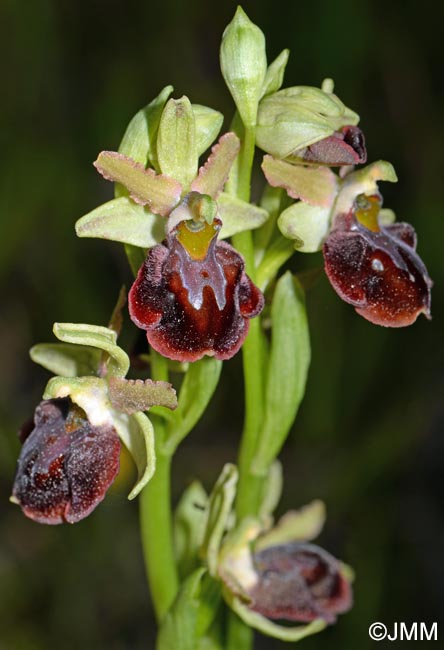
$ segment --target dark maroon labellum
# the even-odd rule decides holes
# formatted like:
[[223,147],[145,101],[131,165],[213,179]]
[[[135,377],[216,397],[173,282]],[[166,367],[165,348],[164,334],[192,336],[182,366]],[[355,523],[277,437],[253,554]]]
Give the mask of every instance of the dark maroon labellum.
[[306,147],[294,152],[291,156],[309,163],[325,164],[331,166],[353,165],[366,163],[367,155],[364,135],[361,129],[355,126],[345,126],[334,134]]
[[129,293],[129,309],[131,317],[137,326],[147,331],[148,341],[152,347],[166,357],[180,361],[195,361],[207,354],[223,360],[230,358],[238,351],[248,332],[248,320],[260,313],[264,302],[263,295],[245,274],[243,258],[230,245],[216,240],[222,222],[215,219],[211,225],[206,224],[199,228],[182,221],[169,235],[164,245],[158,245],[149,250],[147,257]]
[[253,599],[250,608],[271,619],[284,619],[292,621],[308,622],[321,618],[330,623],[334,623],[338,614],[348,611],[352,604],[352,592],[350,584],[341,573],[340,563],[331,555],[316,545],[304,543],[292,543],[271,547],[254,554],[254,565],[260,581],[248,595]]
[[82,411],[67,398],[43,401],[36,409],[34,416],[34,428],[25,439],[18,462],[17,470],[12,493],[13,498],[21,507],[25,515],[38,523],[57,524],[65,522],[74,523],[86,517],[103,499],[107,490],[115,478],[119,469],[120,441],[114,429],[108,426],[92,427]]
[[[382,227],[373,217],[373,206],[366,210],[358,205],[364,195],[360,196],[349,214],[340,214],[335,219],[333,228],[324,245],[323,250],[326,273],[334,289],[342,299],[354,306],[357,312],[372,323],[389,327],[402,327],[412,324],[421,312],[430,319],[431,288],[432,284],[426,268],[416,252],[416,235],[414,230],[408,223],[398,223]],[[363,197],[370,203],[376,197]]]

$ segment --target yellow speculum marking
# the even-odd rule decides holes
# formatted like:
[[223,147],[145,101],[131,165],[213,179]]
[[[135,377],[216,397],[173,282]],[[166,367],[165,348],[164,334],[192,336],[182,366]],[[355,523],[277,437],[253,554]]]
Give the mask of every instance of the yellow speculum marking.
[[369,195],[361,194],[356,199],[356,206],[355,215],[357,220],[368,229],[374,232],[379,232],[380,228],[378,218],[381,206],[381,199],[379,195]]
[[206,257],[210,244],[218,230],[216,219],[210,224],[203,222],[198,222],[191,220],[180,222],[177,227],[177,238],[181,244],[186,250],[192,259],[197,260],[201,260]]

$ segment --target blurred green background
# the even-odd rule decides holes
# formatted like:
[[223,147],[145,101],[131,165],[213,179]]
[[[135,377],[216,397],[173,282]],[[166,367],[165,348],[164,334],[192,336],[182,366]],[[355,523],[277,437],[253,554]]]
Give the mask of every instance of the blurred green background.
[[[0,276],[2,297],[0,328],[2,374],[0,381],[0,650],[139,650],[153,647],[154,628],[138,538],[137,504],[126,501],[129,476],[123,477],[94,515],[75,526],[47,527],[31,523],[8,501],[19,448],[16,432],[39,400],[49,374],[30,363],[27,351],[34,342],[50,340],[53,320],[106,323],[121,284],[132,280],[122,251],[116,243],[76,239],[73,228],[76,219],[112,196],[112,187],[98,176],[91,164],[101,149],[115,149],[131,116],[170,82],[177,97],[185,93],[195,102],[209,105],[230,116],[233,108],[219,72],[218,51],[222,31],[234,13],[236,2],[78,0],[0,0],[2,98],[0,103],[2,167]],[[439,3],[371,0],[351,1],[245,0],[243,7],[265,33],[270,61],[285,47],[292,49],[284,85],[319,85],[325,76],[333,76],[340,99],[360,113],[370,159],[386,158],[394,164],[401,182],[382,186],[386,205],[418,229],[419,249],[434,281],[431,324],[422,317],[411,329],[389,331],[370,325],[339,300],[322,275],[307,295],[314,353],[307,393],[294,430],[282,455],[286,479],[281,511],[319,497],[326,501],[330,517],[320,543],[356,568],[355,608],[334,627],[301,645],[309,650],[364,650],[373,646],[366,631],[372,621],[440,622],[444,635],[443,502],[444,436],[443,375],[443,211],[442,180],[443,106],[441,24],[434,12]],[[174,467],[174,499],[191,479],[198,476],[209,488],[226,460],[234,460],[241,426],[240,358],[226,363],[222,383],[203,424],[180,448]],[[293,269],[322,267],[321,255],[298,256]],[[285,647],[263,637],[257,639],[257,650]],[[126,344],[131,345],[136,331],[128,322]]]

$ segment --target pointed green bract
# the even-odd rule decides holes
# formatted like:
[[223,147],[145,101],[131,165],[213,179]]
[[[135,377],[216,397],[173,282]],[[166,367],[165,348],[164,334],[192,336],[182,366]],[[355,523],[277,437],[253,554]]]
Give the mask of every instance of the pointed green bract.
[[179,574],[183,578],[190,574],[200,564],[199,552],[203,539],[208,512],[208,497],[201,483],[197,481],[193,481],[186,489],[183,493],[176,508],[174,515],[174,544]]
[[180,199],[182,188],[178,181],[165,175],[156,175],[155,171],[150,168],[146,169],[140,164],[128,157],[113,151],[105,151],[100,154],[94,165],[105,179],[120,183],[126,187],[132,199],[137,203],[148,206],[151,211],[166,217]]
[[283,483],[283,477],[282,466],[279,460],[275,460],[270,467],[268,474],[267,480],[264,486],[264,491],[258,513],[258,515],[265,529],[273,522],[273,514],[279,502],[282,493]]
[[206,106],[197,104],[192,104],[192,107],[195,119],[196,143],[197,155],[200,156],[207,150],[217,137],[222,126],[224,117],[222,113]]
[[201,583],[205,572],[205,568],[199,568],[190,575],[182,585],[171,608],[167,613],[161,625],[156,645],[156,650],[196,650],[198,643],[198,617],[200,601]]
[[261,93],[261,97],[262,97],[275,92],[279,90],[282,84],[285,71],[289,56],[289,49],[284,49],[272,63],[268,66]]
[[80,218],[76,223],[76,234],[80,237],[100,238],[146,248],[152,247],[161,241],[164,236],[165,222],[163,218],[150,212],[145,208],[127,197],[123,196],[106,203]]
[[130,122],[121,141],[119,148],[119,153],[129,157],[146,167],[149,161],[157,169],[156,139],[160,120],[165,104],[173,90],[173,86],[166,86],[155,99],[137,113]]
[[262,208],[246,202],[230,194],[222,193],[218,199],[219,215],[223,224],[218,238],[222,239],[230,237],[237,233],[258,228],[266,222],[269,217],[268,212]]
[[338,185],[335,174],[327,167],[308,167],[300,165],[294,165],[282,160],[276,159],[269,155],[265,155],[262,164],[262,169],[269,184],[274,187],[280,187],[286,190],[288,195],[295,199],[300,199],[309,204],[323,207],[327,207],[331,206],[337,193]]
[[55,323],[53,329],[55,336],[60,340],[66,343],[72,343],[77,345],[88,346],[102,350],[108,353],[110,356],[108,367],[108,372],[112,375],[125,376],[128,371],[130,363],[127,354],[120,347],[116,345],[116,334],[113,330],[104,327],[85,324],[69,323]]
[[115,412],[114,425],[122,441],[130,453],[134,460],[138,471],[138,478],[128,497],[131,500],[137,496],[152,477],[154,473],[156,464],[155,448],[153,427],[149,419],[144,413],[138,412],[128,415],[121,413]]
[[258,444],[252,467],[254,473],[260,476],[265,476],[272,462],[279,452],[295,419],[298,408],[304,394],[310,358],[310,347],[308,326],[303,291],[289,271],[278,280],[273,299],[271,313],[273,327],[270,353],[266,377],[264,420],[262,428],[259,433]]
[[255,127],[258,104],[261,94],[267,69],[267,64],[265,48],[265,38],[263,32],[251,22],[243,10],[238,6],[235,16],[224,32],[222,39],[220,54],[220,60],[222,73],[244,124],[248,128]]
[[129,414],[139,411],[145,411],[155,405],[157,405],[171,409],[175,409],[177,406],[176,392],[168,382],[160,381],[154,381],[150,379],[142,380],[129,380],[122,377],[112,377],[109,381],[109,396],[112,406],[119,411]]
[[[163,448],[164,453],[172,454],[181,441],[193,428],[205,411],[218,383],[222,366],[222,362],[210,357],[206,357],[192,364],[186,374],[179,393],[178,406],[174,413],[166,412],[167,420],[165,442]],[[159,413],[161,409],[156,408],[154,413]]]
[[87,346],[58,343],[44,343],[34,345],[30,350],[30,356],[32,360],[51,372],[66,377],[74,377],[82,375],[93,375],[97,373],[101,357],[101,351]]
[[178,100],[170,99],[165,106],[160,122],[157,139],[157,152],[159,164],[162,173],[178,181],[186,192],[197,174],[198,166],[198,155],[196,141],[196,130],[194,113],[189,99],[184,96]]
[[230,515],[235,496],[238,477],[238,472],[236,466],[227,463],[224,467],[211,493],[209,500],[207,526],[201,552],[207,563],[210,575],[216,576],[218,568],[218,559],[219,551],[223,536],[227,529]]
[[240,144],[238,137],[234,133],[230,132],[223,135],[212,149],[211,154],[205,163],[200,169],[197,177],[192,183],[191,190],[206,194],[216,199],[222,190],[228,178],[229,173],[236,157],[238,155]]
[[301,201],[294,204],[282,212],[278,219],[278,226],[283,236],[294,241],[295,248],[301,252],[313,253],[321,249],[330,228],[331,212],[330,208],[326,208],[309,205]]

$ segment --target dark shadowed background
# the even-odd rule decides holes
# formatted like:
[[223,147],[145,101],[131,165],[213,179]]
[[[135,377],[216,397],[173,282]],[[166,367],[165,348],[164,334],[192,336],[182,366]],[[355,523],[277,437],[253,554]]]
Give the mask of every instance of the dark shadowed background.
[[[30,362],[27,351],[34,342],[51,340],[54,320],[106,324],[121,284],[132,280],[120,245],[107,242],[76,239],[73,228],[76,219],[111,197],[113,187],[98,176],[91,164],[101,149],[115,149],[131,116],[169,83],[174,85],[176,98],[185,93],[195,102],[209,105],[231,116],[232,104],[219,72],[218,51],[222,31],[234,13],[236,2],[199,0],[154,2],[144,1],[0,0],[2,186],[0,196],[1,367],[0,392],[0,650],[151,650],[154,628],[138,538],[137,504],[126,502],[131,470],[127,467],[103,504],[88,519],[74,526],[46,527],[30,522],[8,501],[19,447],[15,431],[31,414],[50,375]],[[443,238],[442,147],[443,137],[442,34],[436,2],[364,0],[323,1],[244,0],[243,7],[265,33],[270,61],[285,47],[292,49],[284,85],[319,85],[325,76],[333,76],[340,99],[360,113],[371,161],[382,157],[393,162],[401,182],[382,185],[386,205],[417,228],[420,252],[434,281],[431,323],[423,318],[406,330],[386,330],[370,325],[337,298],[322,274],[307,294],[313,353],[307,393],[294,429],[282,455],[287,483],[280,510],[299,506],[318,496],[326,501],[329,517],[320,542],[356,568],[355,608],[334,627],[300,645],[308,650],[366,650],[374,645],[366,632],[371,621],[441,622],[440,636],[444,636],[443,503],[444,436],[443,375]],[[240,357],[226,364],[222,381],[206,419],[180,449],[174,467],[174,498],[196,476],[210,488],[225,461],[235,459],[242,419]],[[298,255],[293,270],[322,267],[321,255]],[[263,637],[257,639],[258,650],[285,646]],[[127,320],[126,346],[132,343],[136,332]]]

